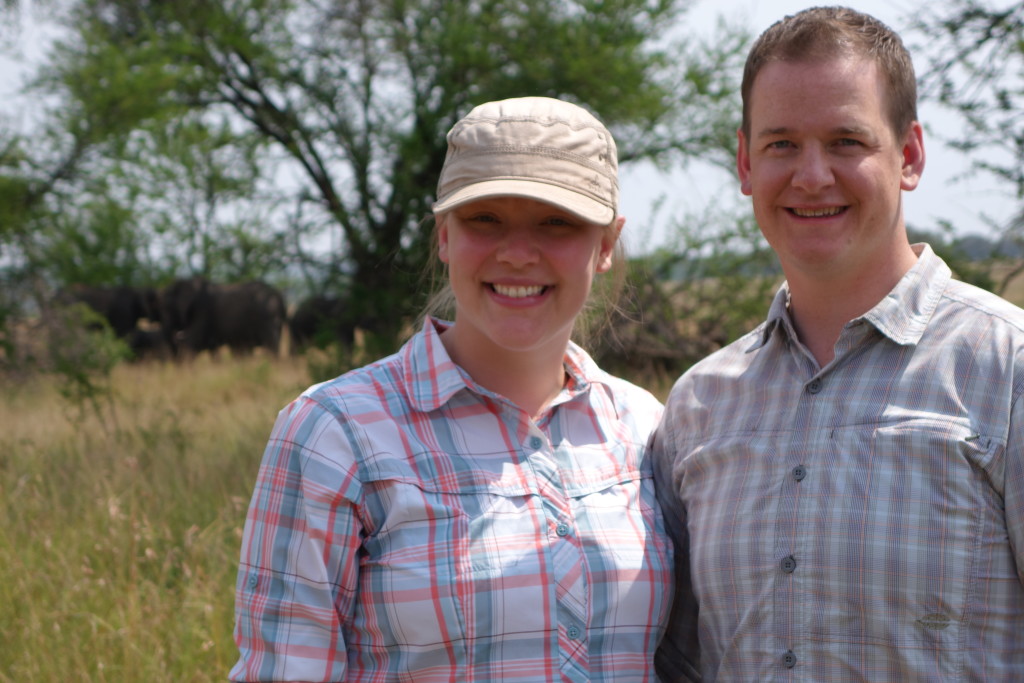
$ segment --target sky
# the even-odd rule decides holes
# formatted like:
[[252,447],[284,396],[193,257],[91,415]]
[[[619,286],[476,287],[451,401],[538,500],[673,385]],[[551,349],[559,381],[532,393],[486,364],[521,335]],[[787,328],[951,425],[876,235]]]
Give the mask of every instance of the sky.
[[[666,225],[673,216],[702,215],[718,206],[736,206],[747,200],[741,196],[735,174],[694,164],[686,169],[666,173],[647,165],[631,165],[620,169],[621,193],[620,212],[628,218],[625,234],[627,247],[631,253],[641,253],[655,246],[671,246],[673,237]],[[941,218],[952,221],[957,235],[976,233],[992,236],[991,230],[978,215],[982,208],[996,220],[1006,220],[1017,205],[1004,195],[1005,189],[982,175],[972,180],[952,180],[967,168],[968,160],[929,135],[929,129],[948,130],[957,124],[956,119],[936,107],[923,104],[918,111],[925,128],[926,166],[919,188],[904,194],[905,214],[908,224],[924,228],[935,227]],[[755,36],[779,18],[815,4],[830,4],[831,0],[697,0],[685,18],[690,32],[712,34],[720,17],[745,25]],[[33,46],[45,42],[35,26],[26,21],[23,25],[23,59],[16,62],[0,54],[0,113],[14,117],[15,123],[32,114],[13,97],[24,69],[21,62],[34,56]],[[928,0],[847,0],[846,5],[873,15],[900,33],[909,43],[908,18]],[[658,211],[651,210],[657,200],[662,202]],[[919,73],[923,67],[921,60],[915,60]]]
[[[997,219],[1009,219],[1016,205],[996,183],[982,176],[970,181],[953,179],[968,167],[969,162],[964,155],[944,147],[928,129],[949,130],[958,123],[954,116],[923,103],[919,108],[919,116],[925,128],[926,166],[917,190],[904,193],[904,213],[908,225],[928,229],[936,227],[942,218],[951,221],[956,235],[976,233],[991,237],[992,231],[977,215],[983,209]],[[667,174],[643,166],[626,167],[620,170],[621,212],[627,219],[625,234],[632,233],[633,240],[626,242],[631,251],[638,252],[637,242],[670,246],[670,237],[659,224],[661,215],[702,215],[721,201],[731,205],[738,201],[749,201],[741,195],[735,174],[696,165],[690,169]],[[746,26],[754,36],[786,15],[814,5],[843,4],[874,16],[899,33],[909,45],[908,18],[923,5],[921,0],[820,0],[699,0],[687,16],[694,32],[713,31],[719,16]],[[652,219],[650,208],[658,197],[665,198],[662,207]],[[924,68],[923,59],[914,59],[918,74]]]

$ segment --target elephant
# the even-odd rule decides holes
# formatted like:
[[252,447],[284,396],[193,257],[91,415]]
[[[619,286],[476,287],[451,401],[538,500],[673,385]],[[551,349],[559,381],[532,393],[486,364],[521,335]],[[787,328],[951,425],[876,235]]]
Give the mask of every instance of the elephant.
[[150,328],[144,328],[140,326],[132,331],[126,338],[132,360],[138,361],[155,360],[165,360],[170,358],[171,350],[164,333],[160,327]]
[[176,280],[160,292],[161,325],[172,351],[177,355],[217,350],[226,344],[233,353],[247,354],[258,348],[263,348],[274,355],[278,355],[281,333],[286,315],[284,298],[278,290],[264,282],[256,281],[228,284],[213,283],[201,276]]
[[158,321],[159,311],[156,289],[127,286],[95,286],[76,284],[60,291],[56,296],[56,302],[61,305],[70,305],[82,302],[106,320],[114,334],[120,338],[128,338],[137,327],[140,320]]
[[317,345],[337,341],[346,346],[352,346],[355,333],[355,325],[346,317],[347,301],[324,295],[314,295],[302,301],[295,309],[288,321],[291,351],[298,353],[303,351],[310,345]]

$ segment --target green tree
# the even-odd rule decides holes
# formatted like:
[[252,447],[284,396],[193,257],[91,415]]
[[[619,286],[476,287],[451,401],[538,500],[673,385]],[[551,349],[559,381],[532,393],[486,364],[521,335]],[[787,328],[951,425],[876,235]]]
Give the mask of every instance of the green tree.
[[[970,172],[986,174],[1000,182],[1021,206],[1006,224],[1000,226],[1006,237],[1024,245],[1024,3],[996,3],[989,0],[952,0],[947,3],[931,5],[915,26],[930,39],[921,51],[926,56],[927,64],[921,76],[923,97],[934,99],[958,114],[964,125],[959,133],[945,136],[947,142],[971,156]],[[1023,264],[995,287],[1001,292],[1010,280],[1024,268]],[[978,208],[984,217],[984,207]]]
[[[190,268],[214,272],[224,258],[240,274],[247,258],[269,269],[275,256],[294,273],[306,273],[319,287],[348,293],[350,315],[392,340],[421,304],[420,277],[430,249],[430,231],[424,226],[445,152],[445,132],[474,105],[487,100],[530,94],[564,97],[591,106],[616,133],[623,163],[642,158],[669,165],[697,157],[730,163],[735,108],[731,99],[743,41],[738,34],[711,45],[692,42],[678,29],[689,0],[348,0],[326,3],[297,0],[227,0],[220,2],[133,0],[79,0],[69,5],[63,33],[38,81],[40,91],[59,94],[61,120],[71,139],[88,141],[100,162],[76,165],[77,181],[85,186],[117,170],[119,205],[133,217],[151,249],[154,241]],[[176,144],[190,130],[200,130],[229,163],[207,163],[214,158]],[[177,186],[202,199],[204,222],[170,194]],[[169,220],[172,204],[177,204],[179,223]],[[165,173],[170,167],[206,173]]]
[[763,320],[772,296],[783,279],[777,259],[761,234],[746,203],[724,202],[705,209],[705,213],[674,219],[671,227],[676,240],[671,248],[663,248],[631,261],[625,292],[612,316],[611,331],[591,346],[594,357],[606,370],[634,377],[647,377],[652,387],[666,377],[676,377],[699,360],[755,328]]

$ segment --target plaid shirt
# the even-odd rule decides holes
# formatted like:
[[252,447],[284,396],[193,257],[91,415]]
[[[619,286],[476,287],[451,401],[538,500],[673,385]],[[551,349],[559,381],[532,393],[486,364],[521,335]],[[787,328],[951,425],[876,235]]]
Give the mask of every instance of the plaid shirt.
[[698,662],[705,681],[1024,681],[1024,342],[1024,312],[993,295],[952,279],[949,268],[925,245],[918,245],[919,260],[888,296],[863,316],[846,325],[835,347],[835,359],[822,369],[798,340],[787,312],[788,290],[782,288],[763,326],[690,369],[674,387],[655,437],[652,458],[670,532],[689,558],[680,552],[679,608],[659,657],[666,680],[687,679],[687,664]]
[[268,443],[246,520],[236,594],[236,640],[242,656],[230,674],[235,681],[472,681],[654,681],[653,654],[664,629],[672,594],[671,550],[656,501],[646,443],[661,414],[661,404],[647,392],[602,372],[582,350],[571,344],[566,356],[567,386],[536,422],[503,398],[479,387],[449,359],[432,321],[395,355],[310,389],[281,412]]

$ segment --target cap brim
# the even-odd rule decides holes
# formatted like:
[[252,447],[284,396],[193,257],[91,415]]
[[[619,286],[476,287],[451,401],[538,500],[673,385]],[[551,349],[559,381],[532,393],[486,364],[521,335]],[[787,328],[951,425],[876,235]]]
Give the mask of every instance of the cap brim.
[[501,179],[475,183],[461,188],[435,203],[432,208],[435,213],[448,211],[468,203],[479,200],[506,196],[527,198],[553,205],[570,213],[588,222],[599,225],[608,225],[615,219],[614,209],[573,190],[545,183],[527,180]]

